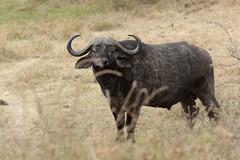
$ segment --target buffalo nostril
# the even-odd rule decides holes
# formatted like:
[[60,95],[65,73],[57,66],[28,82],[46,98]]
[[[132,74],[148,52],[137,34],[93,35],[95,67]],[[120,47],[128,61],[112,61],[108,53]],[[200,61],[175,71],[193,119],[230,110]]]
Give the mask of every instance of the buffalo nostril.
[[107,59],[103,59],[102,62],[104,66],[108,65],[108,60]]

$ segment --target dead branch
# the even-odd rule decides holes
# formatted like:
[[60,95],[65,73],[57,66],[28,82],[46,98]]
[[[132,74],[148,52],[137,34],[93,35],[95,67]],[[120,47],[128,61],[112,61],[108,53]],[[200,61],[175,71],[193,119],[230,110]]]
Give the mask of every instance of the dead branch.
[[231,57],[235,58],[236,60],[240,61],[240,54],[238,50],[238,43],[232,39],[232,38],[229,32],[228,31],[221,23],[217,22],[210,21],[209,23],[211,23],[217,25],[222,28],[227,35],[230,42],[230,44],[228,47],[226,44],[226,47],[229,52]]

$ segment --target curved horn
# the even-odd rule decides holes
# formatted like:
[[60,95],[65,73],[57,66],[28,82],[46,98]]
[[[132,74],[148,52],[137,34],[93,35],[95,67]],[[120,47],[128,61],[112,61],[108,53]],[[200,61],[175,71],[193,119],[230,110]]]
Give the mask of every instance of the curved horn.
[[115,41],[114,44],[125,54],[130,55],[134,55],[138,54],[141,49],[142,45],[142,42],[141,41],[137,36],[133,35],[127,35],[133,37],[137,42],[137,47],[135,49],[131,50],[129,50],[121,45],[119,42]]
[[77,52],[73,50],[71,44],[72,46],[72,41],[77,37],[82,36],[80,35],[76,35],[72,36],[69,40],[67,44],[67,49],[70,54],[77,57],[87,54],[91,49],[92,45],[92,43],[91,43],[86,47],[84,49]]

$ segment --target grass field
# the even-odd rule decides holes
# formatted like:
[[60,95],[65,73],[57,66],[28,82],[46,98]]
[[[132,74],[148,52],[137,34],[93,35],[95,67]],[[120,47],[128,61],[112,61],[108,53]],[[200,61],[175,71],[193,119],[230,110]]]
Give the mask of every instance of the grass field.
[[[43,159],[47,160],[58,159],[79,159],[130,160],[134,159],[153,160],[157,159],[166,160],[178,159],[187,160],[236,160],[240,158],[240,62],[236,57],[240,57],[240,29],[240,0],[180,0],[134,0],[130,2],[126,0],[73,0],[67,1],[47,0],[0,0],[0,98],[10,105],[0,105],[0,159],[27,159],[31,160]],[[136,130],[136,144],[115,142],[116,129],[114,119],[109,108],[107,100],[102,94],[98,85],[94,80],[91,69],[83,70],[75,70],[74,65],[77,59],[69,55],[66,50],[66,43],[69,37],[77,33],[83,34],[74,45],[75,50],[85,47],[95,36],[111,36],[118,40],[126,39],[128,34],[135,34],[145,43],[153,44],[180,41],[187,41],[205,49],[210,53],[213,59],[215,70],[216,96],[221,106],[220,121],[218,127],[212,127],[204,111],[204,106],[198,101],[201,110],[195,126],[192,131],[187,127],[187,123],[179,103],[169,111],[164,109],[155,109],[143,106]],[[223,25],[227,30],[233,41],[231,42],[227,33],[219,24]],[[230,56],[232,50],[234,55]]]

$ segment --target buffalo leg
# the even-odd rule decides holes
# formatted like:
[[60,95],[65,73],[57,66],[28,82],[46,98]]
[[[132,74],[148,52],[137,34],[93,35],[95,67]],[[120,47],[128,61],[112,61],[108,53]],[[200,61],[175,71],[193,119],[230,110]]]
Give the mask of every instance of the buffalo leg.
[[124,141],[124,134],[125,118],[125,112],[121,111],[120,108],[116,107],[112,105],[111,104],[111,108],[116,124],[117,130],[117,134],[116,141]]
[[208,117],[210,118],[211,122],[212,120],[216,122],[213,123],[217,123],[219,119],[218,112],[218,110],[220,107],[215,97],[214,85],[213,68],[210,73],[212,74],[204,80],[196,89],[196,94],[199,99],[200,99],[204,106],[206,106],[206,110],[208,113]]
[[192,128],[193,128],[194,125],[196,121],[196,117],[197,117],[199,112],[199,108],[197,107],[195,102],[195,98],[194,98],[190,95],[189,95],[182,101],[181,102],[182,107],[184,111],[184,112],[186,115],[188,122],[189,127]]
[[129,111],[128,109],[127,116],[126,124],[127,128],[127,140],[132,141],[130,142],[135,142],[134,132],[137,122],[140,112],[140,107],[135,107],[131,108]]
[[217,123],[219,119],[218,110],[220,107],[218,103],[215,98],[214,94],[212,93],[205,93],[200,96],[199,97],[199,98],[203,104],[205,107],[206,105],[206,110],[208,113],[208,117],[209,117],[211,121],[215,121],[215,123]]

